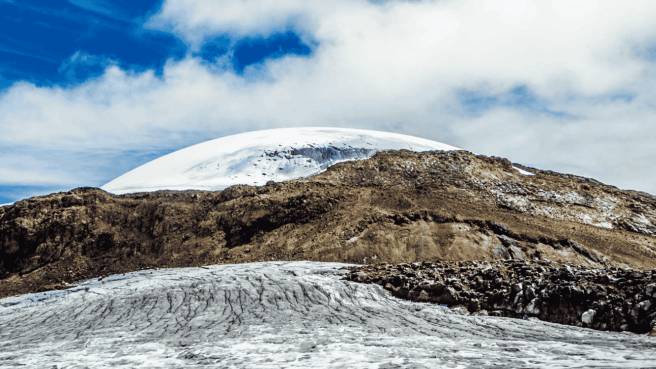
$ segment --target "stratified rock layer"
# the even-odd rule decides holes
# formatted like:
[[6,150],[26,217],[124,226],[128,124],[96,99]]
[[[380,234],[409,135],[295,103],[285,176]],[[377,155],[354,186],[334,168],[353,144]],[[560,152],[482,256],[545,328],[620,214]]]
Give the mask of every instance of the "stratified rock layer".
[[601,330],[626,331],[645,333],[656,328],[656,269],[650,271],[616,268],[593,269],[580,266],[568,265],[559,267],[547,262],[532,264],[527,262],[506,260],[492,263],[482,262],[428,262],[396,265],[386,264],[351,267],[351,272],[345,279],[366,283],[374,283],[382,286],[394,296],[415,301],[428,302],[454,307],[462,306],[462,311],[477,314],[521,318],[535,317],[550,322],[587,327]]

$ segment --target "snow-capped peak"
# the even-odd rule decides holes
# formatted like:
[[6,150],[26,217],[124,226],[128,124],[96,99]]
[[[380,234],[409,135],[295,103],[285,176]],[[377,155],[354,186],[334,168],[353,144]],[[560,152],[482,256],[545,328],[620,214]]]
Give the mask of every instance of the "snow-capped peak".
[[121,176],[101,187],[105,191],[116,194],[169,190],[219,190],[238,184],[261,186],[270,181],[280,182],[318,174],[337,162],[368,158],[380,151],[404,149],[417,152],[439,150],[458,150],[457,147],[438,142],[407,135],[367,130],[336,128],[283,128],[250,132],[219,138],[176,151],[145,164]]

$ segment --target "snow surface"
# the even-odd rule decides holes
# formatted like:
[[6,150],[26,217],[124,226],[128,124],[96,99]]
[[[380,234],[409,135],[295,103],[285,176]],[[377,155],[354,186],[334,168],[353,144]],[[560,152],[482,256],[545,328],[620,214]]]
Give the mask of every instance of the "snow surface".
[[280,182],[314,175],[326,170],[329,166],[338,162],[368,158],[380,151],[404,149],[417,152],[439,150],[459,150],[459,148],[438,142],[411,136],[377,131],[339,128],[286,128],[251,132],[229,136],[205,142],[174,152],[145,164],[117,178],[101,187],[105,191],[118,194],[164,190],[219,190],[238,184],[261,186],[270,181]]
[[604,332],[531,320],[461,315],[442,306],[402,300],[389,296],[381,287],[340,280],[345,264],[302,261],[220,265],[196,268],[148,270],[83,282],[68,290],[32,294],[0,299],[0,367],[49,368],[191,368],[199,367],[246,368],[475,368],[653,367],[656,363],[655,339],[646,336]]
[[10,206],[14,204],[13,201],[12,203],[0,204],[0,206],[4,207],[5,206]]
[[522,169],[518,167],[513,166],[512,168],[516,170],[521,174],[527,176],[531,176],[535,175],[535,174]]

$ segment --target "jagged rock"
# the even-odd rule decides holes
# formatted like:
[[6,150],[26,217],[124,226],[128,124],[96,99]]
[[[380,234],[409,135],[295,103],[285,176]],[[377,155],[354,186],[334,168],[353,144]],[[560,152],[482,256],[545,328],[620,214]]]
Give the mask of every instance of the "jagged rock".
[[537,306],[538,301],[536,297],[529,302],[529,303],[526,308],[526,313],[529,314],[536,315],[540,314],[540,311],[538,307]]
[[84,201],[81,197],[74,194],[70,195],[66,195],[62,197],[61,202],[62,206],[65,207],[77,206],[84,205]]
[[527,287],[525,291],[525,296],[527,300],[532,301],[535,297],[536,296],[535,291],[533,287]]
[[656,284],[650,284],[645,287],[645,293],[647,296],[656,297]]
[[511,246],[510,245],[509,250],[513,259],[518,260],[524,260],[524,258],[519,248],[515,246]]
[[500,245],[496,245],[494,248],[494,254],[498,257],[502,259],[510,259],[510,255],[507,249],[507,248],[504,247]]
[[492,263],[456,262],[441,261],[406,264],[400,269],[414,278],[402,280],[394,274],[400,267],[390,264],[382,264],[374,266],[353,267],[347,279],[361,282],[363,272],[372,280],[396,280],[397,284],[403,283],[404,290],[388,284],[384,286],[393,296],[417,301],[437,303],[449,306],[465,306],[471,314],[484,310],[490,315],[519,318],[534,317],[547,321],[571,325],[581,325],[600,330],[627,331],[639,333],[648,333],[656,322],[656,299],[650,295],[656,280],[656,270],[638,271],[628,268],[607,268],[595,269],[571,265],[559,266],[542,261],[532,264],[516,260],[506,260]]

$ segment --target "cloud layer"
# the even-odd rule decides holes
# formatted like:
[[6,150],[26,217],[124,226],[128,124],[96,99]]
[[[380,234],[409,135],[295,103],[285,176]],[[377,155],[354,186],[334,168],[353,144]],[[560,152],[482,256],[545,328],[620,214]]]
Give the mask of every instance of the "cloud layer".
[[[152,71],[137,72],[109,64],[101,76],[73,86],[38,87],[29,83],[18,83],[0,93],[0,147],[31,147],[33,157],[43,150],[65,149],[74,152],[145,152],[175,149],[219,136],[256,129],[295,126],[336,126],[383,130],[415,135],[452,144],[483,154],[507,157],[514,161],[543,168],[586,175],[617,186],[656,193],[656,144],[656,97],[652,89],[656,82],[656,66],[652,51],[656,42],[656,2],[634,0],[629,8],[610,1],[392,1],[376,4],[362,0],[304,1],[291,0],[195,1],[169,0],[143,26],[173,33],[189,45],[189,54],[181,60],[170,59],[160,75]],[[247,67],[241,75],[233,70],[229,54],[210,63],[195,55],[202,45],[218,36],[236,40],[246,37],[266,37],[291,30],[313,49],[309,56],[288,55]],[[0,184],[17,182],[11,171],[27,168],[14,159],[0,162]],[[59,166],[60,177],[48,180],[76,182],[76,166]],[[78,177],[96,186],[120,173]]]

